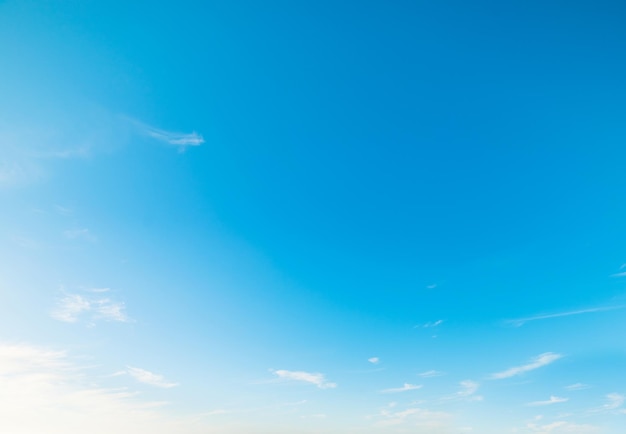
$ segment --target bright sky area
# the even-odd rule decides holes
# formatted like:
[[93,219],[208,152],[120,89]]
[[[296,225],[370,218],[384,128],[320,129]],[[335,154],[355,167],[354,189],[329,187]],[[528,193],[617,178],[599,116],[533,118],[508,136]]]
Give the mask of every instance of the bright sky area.
[[626,5],[618,1],[249,1],[245,0],[177,1],[0,1],[0,431],[4,434],[366,434],[401,433],[424,434],[622,434],[626,425],[626,163]]

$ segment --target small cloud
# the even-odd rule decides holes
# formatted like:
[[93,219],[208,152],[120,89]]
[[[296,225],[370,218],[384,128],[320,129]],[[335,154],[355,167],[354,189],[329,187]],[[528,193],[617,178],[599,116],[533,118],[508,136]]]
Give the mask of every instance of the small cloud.
[[57,205],[54,206],[56,213],[65,216],[69,216],[73,214],[73,210],[70,208],[62,206],[57,204]]
[[69,239],[81,239],[86,241],[93,242],[97,241],[97,238],[91,233],[89,229],[83,228],[73,229],[64,231],[65,237]]
[[603,407],[603,409],[608,410],[614,410],[620,408],[624,403],[626,399],[625,396],[617,393],[613,393],[606,395],[607,402]]
[[429,322],[422,324],[414,326],[414,328],[431,328],[436,327],[440,325],[445,321],[442,320],[436,320],[438,321]]
[[549,396],[551,397],[547,400],[543,401],[537,401],[526,404],[528,406],[544,406],[551,405],[559,403],[567,402],[570,398],[563,398],[555,396]]
[[442,376],[446,374],[443,372],[434,370],[430,370],[430,371],[423,372],[418,374],[418,376],[425,378],[428,378]]
[[159,129],[135,120],[127,118],[137,129],[142,134],[167,144],[179,147],[179,152],[184,152],[189,147],[202,145],[205,141],[203,137],[194,131],[190,133],[181,133]]
[[91,289],[87,289],[86,291],[94,293],[102,293],[109,292],[110,290],[110,288],[89,288]]
[[391,388],[382,390],[381,393],[396,393],[403,392],[420,389],[424,386],[420,385],[415,385],[407,383],[403,383],[405,384],[401,387],[397,388]]
[[591,386],[581,383],[576,383],[565,387],[566,390],[571,391],[575,391],[589,389]]
[[534,423],[528,423],[527,428],[533,432],[541,434],[561,434],[559,433],[568,434],[590,434],[599,432],[600,428],[595,426],[586,424],[584,425],[571,423],[566,421],[557,421],[549,424],[542,425],[538,425]]
[[279,379],[283,380],[287,380],[303,382],[312,384],[316,386],[321,389],[328,389],[337,387],[337,384],[332,382],[327,381],[324,375],[320,373],[311,373],[303,371],[273,370],[273,372]]
[[427,289],[432,289],[430,290],[437,288],[438,285],[436,284],[431,284],[426,286]]
[[626,272],[619,272],[621,273],[616,273],[610,276],[613,277],[626,277]]
[[368,359],[368,363],[369,362],[373,364],[378,364],[380,361],[381,360],[377,357],[372,357]]
[[540,355],[531,360],[528,364],[515,367],[509,369],[502,372],[492,374],[490,377],[492,379],[502,379],[509,378],[515,376],[546,366],[563,357],[562,355],[554,353],[548,352]]
[[99,320],[121,322],[128,322],[130,321],[125,312],[125,307],[124,303],[115,301],[109,298],[102,298],[69,293],[64,296],[58,301],[56,306],[51,313],[52,318],[63,322],[72,323],[77,323],[83,318],[93,325],[93,321]]
[[159,375],[143,369],[132,367],[127,367],[126,373],[131,376],[136,380],[142,383],[153,386],[163,388],[172,388],[177,386],[180,384],[166,381],[162,375]]
[[449,400],[454,400],[477,401],[482,401],[483,397],[476,394],[481,384],[471,380],[465,380],[460,383],[460,390],[455,393],[455,394],[442,398],[444,401]]

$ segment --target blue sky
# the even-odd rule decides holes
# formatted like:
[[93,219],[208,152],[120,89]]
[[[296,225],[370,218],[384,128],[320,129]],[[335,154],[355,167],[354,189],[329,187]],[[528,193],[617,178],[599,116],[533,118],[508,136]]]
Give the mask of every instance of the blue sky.
[[582,2],[355,2],[231,1],[125,2],[7,0],[0,3],[0,408],[0,431],[12,434],[137,433],[242,433],[618,434],[626,424],[626,205],[626,80],[624,5],[614,1]]

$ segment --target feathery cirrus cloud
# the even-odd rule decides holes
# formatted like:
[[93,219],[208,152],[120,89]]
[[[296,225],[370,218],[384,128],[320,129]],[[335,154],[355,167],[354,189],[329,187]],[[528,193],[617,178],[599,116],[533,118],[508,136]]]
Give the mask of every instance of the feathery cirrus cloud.
[[336,388],[337,384],[329,381],[326,379],[324,374],[318,373],[312,373],[304,371],[275,370],[274,370],[272,371],[278,379],[282,380],[302,382],[312,384],[316,386],[321,389],[325,389]]
[[504,379],[519,375],[548,365],[563,357],[562,355],[550,352],[547,352],[535,357],[528,364],[513,367],[501,372],[495,373],[490,376],[491,379]]

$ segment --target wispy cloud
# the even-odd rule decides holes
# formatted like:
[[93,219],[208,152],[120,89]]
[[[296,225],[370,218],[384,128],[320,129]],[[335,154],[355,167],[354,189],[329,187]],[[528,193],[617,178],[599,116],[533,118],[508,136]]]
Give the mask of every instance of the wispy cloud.
[[149,385],[161,388],[171,388],[175,387],[179,385],[179,383],[170,382],[166,380],[163,376],[140,368],[132,367],[127,367],[126,373],[132,377],[139,382]]
[[415,325],[414,328],[432,328],[436,327],[440,325],[445,321],[442,320],[436,320],[438,321],[429,322],[422,324]]
[[138,394],[126,388],[108,388],[98,384],[101,378],[90,374],[90,370],[76,364],[66,352],[22,344],[6,344],[0,342],[0,401],[2,405],[2,416],[0,420],[0,432],[16,434],[45,433],[77,434],[87,432],[91,434],[133,434],[138,433],[169,434],[173,433],[200,434],[214,431],[198,423],[190,423],[187,419],[169,416],[160,409],[165,403],[140,399]]
[[613,277],[626,277],[626,272],[619,272],[621,273],[616,273],[610,276]]
[[385,408],[380,411],[380,416],[384,418],[377,424],[382,427],[396,426],[406,424],[410,424],[418,428],[424,429],[424,432],[434,432],[439,433],[448,432],[449,426],[452,420],[452,414],[441,411],[434,411],[422,408],[412,407],[404,410],[396,411],[391,411]]
[[623,405],[626,400],[626,396],[616,393],[611,393],[606,396],[607,402],[604,404],[603,409],[608,410],[614,410],[619,408],[623,406]]
[[77,229],[72,229],[64,231],[64,236],[69,239],[79,239],[91,242],[97,241],[97,237],[87,228],[75,228]]
[[526,404],[528,406],[545,406],[560,403],[566,402],[570,399],[568,398],[554,396],[550,396],[549,400],[531,402]]
[[527,364],[510,368],[502,372],[492,374],[490,377],[492,379],[503,379],[508,378],[522,374],[548,365],[563,357],[562,355],[554,353],[548,352],[549,353],[544,353],[534,358]]
[[543,425],[539,425],[534,423],[528,423],[527,428],[533,432],[539,434],[594,434],[600,432],[600,428],[599,427],[587,424],[577,424],[565,421],[556,421],[551,423]]
[[332,382],[327,381],[324,374],[318,373],[311,373],[303,371],[275,370],[271,371],[279,378],[277,379],[302,382],[312,384],[316,386],[321,389],[328,389],[337,387],[337,384]]
[[164,143],[179,147],[179,152],[184,152],[188,147],[201,146],[205,141],[203,137],[195,131],[190,133],[183,133],[165,130],[154,127],[130,118],[125,118],[142,134]]
[[476,395],[476,393],[480,387],[480,383],[470,380],[465,380],[459,383],[460,389],[452,395],[446,396],[441,399],[443,401],[460,400],[472,402],[477,401],[482,401],[484,397],[480,395]]
[[440,371],[432,370],[428,370],[430,371],[422,372],[417,375],[423,378],[428,378],[437,377],[445,375],[445,373]]
[[612,306],[600,307],[576,310],[552,314],[540,315],[529,317],[511,320],[507,320],[506,323],[510,324],[516,327],[520,327],[529,322],[533,321],[557,318],[590,313],[601,312],[622,309],[626,308],[626,305],[618,305],[616,306]]
[[82,320],[87,320],[92,326],[94,321],[99,320],[121,322],[128,322],[130,321],[125,311],[125,307],[124,303],[115,301],[109,298],[90,295],[84,295],[72,293],[68,293],[58,300],[57,305],[51,312],[51,317],[62,322],[72,323],[76,323]]
[[574,383],[576,384],[569,385],[565,387],[566,390],[571,391],[575,391],[588,389],[592,386],[586,384],[580,383]]
[[404,383],[402,387],[396,388],[391,388],[382,390],[381,393],[397,393],[420,389],[424,386],[420,385],[415,385],[407,383]]
[[373,364],[378,364],[380,361],[379,357],[372,357],[368,359],[368,363],[369,362]]

